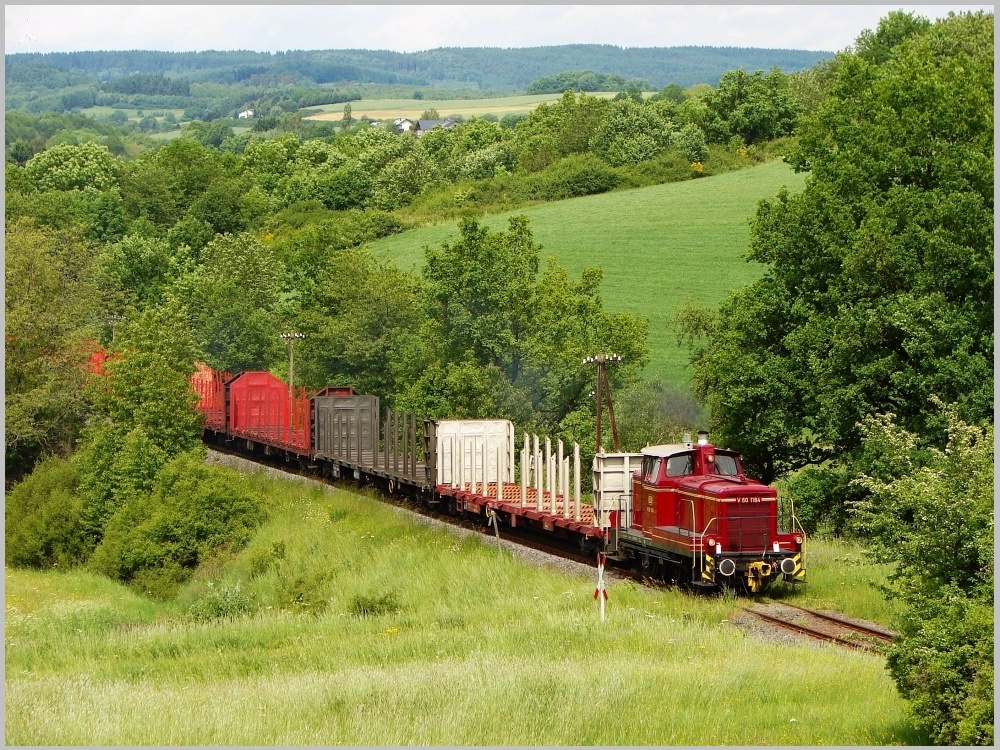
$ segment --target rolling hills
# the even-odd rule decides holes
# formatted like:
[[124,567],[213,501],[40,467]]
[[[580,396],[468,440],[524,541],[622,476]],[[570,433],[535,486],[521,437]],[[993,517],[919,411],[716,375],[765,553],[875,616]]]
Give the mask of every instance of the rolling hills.
[[[482,218],[483,223],[493,229],[504,229],[509,216],[517,214],[528,216],[536,239],[543,247],[542,256],[554,255],[577,276],[583,267],[602,266],[604,274],[603,299],[607,309],[627,311],[650,319],[649,343],[652,357],[645,374],[675,386],[688,386],[687,351],[678,346],[670,318],[690,299],[701,305],[718,306],[727,293],[759,278],[764,268],[743,261],[749,237],[749,220],[760,200],[776,195],[783,185],[793,192],[802,189],[805,178],[779,160],[767,164],[707,178],[553,202]],[[456,221],[412,230],[372,243],[371,250],[391,258],[404,267],[420,266],[424,248],[457,236]]]

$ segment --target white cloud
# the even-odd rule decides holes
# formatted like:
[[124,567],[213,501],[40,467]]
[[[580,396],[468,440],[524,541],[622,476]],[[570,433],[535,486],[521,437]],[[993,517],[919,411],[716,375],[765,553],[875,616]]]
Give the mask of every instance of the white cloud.
[[5,5],[5,44],[7,52],[26,51],[27,45],[17,46],[25,31],[25,18],[29,16],[33,51],[69,51],[107,49],[147,49],[186,51],[246,49],[268,51],[295,49],[387,49],[412,52],[446,46],[519,47],[582,43],[611,44],[626,47],[677,46],[743,46],[837,51],[851,44],[862,30],[873,27],[889,11],[902,8],[930,18],[943,17],[950,10],[992,9],[991,5],[801,5],[626,5],[375,5],[371,6],[319,5],[306,6],[249,4],[240,6],[136,5]]

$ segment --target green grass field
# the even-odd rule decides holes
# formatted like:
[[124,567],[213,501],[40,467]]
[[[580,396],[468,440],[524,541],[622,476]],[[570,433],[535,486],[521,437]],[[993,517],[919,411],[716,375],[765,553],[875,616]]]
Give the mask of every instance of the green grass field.
[[[598,619],[593,577],[526,565],[479,537],[464,538],[416,523],[399,511],[362,495],[256,476],[271,502],[271,517],[243,552],[207,561],[174,601],[159,604],[130,589],[82,572],[5,570],[5,731],[10,745],[338,744],[357,745],[463,744],[484,745],[868,745],[918,743],[881,657],[827,646],[784,646],[761,639],[731,624],[742,602],[612,582],[605,624]],[[882,576],[857,549],[827,541],[809,574],[816,578],[793,601],[850,599],[872,609],[871,582]],[[240,602],[247,612],[205,620],[193,619],[192,612],[236,613]],[[836,556],[858,558],[841,582]]]
[[[458,114],[466,118],[491,114],[501,117],[506,114],[527,114],[544,102],[554,102],[561,98],[562,94],[541,94],[479,99],[416,100],[411,98],[387,99],[364,99],[350,103],[354,119],[365,116],[375,120],[400,117],[417,118],[426,110],[436,109],[442,117]],[[304,119],[341,121],[346,102],[308,108],[322,111]],[[617,92],[595,92],[587,95],[603,98],[613,98]]]
[[[707,178],[548,203],[516,210],[529,218],[536,240],[543,245],[542,256],[553,254],[575,275],[590,265],[604,268],[603,299],[607,309],[633,312],[650,320],[651,361],[646,373],[683,388],[689,383],[688,352],[678,346],[670,318],[690,299],[701,305],[717,306],[728,293],[760,277],[763,267],[741,261],[748,247],[749,221],[759,200],[776,195],[783,185],[796,192],[803,187],[805,177],[778,160],[766,164]],[[457,236],[456,222],[414,229],[371,244],[373,250],[394,259],[405,268],[420,265],[424,247]],[[505,228],[510,213],[483,217],[482,222],[493,229]]]

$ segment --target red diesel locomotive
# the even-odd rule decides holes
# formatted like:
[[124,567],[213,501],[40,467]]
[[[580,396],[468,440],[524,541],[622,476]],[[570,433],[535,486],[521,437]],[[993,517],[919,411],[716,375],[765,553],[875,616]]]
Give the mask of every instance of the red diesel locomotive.
[[609,540],[619,557],[634,559],[654,577],[701,586],[736,586],[755,594],[779,578],[794,582],[804,581],[803,553],[805,537],[792,512],[788,512],[791,531],[780,532],[777,490],[745,476],[739,453],[716,448],[708,442],[707,433],[700,433],[698,442],[656,446],[642,449],[640,469],[631,474],[630,489]]

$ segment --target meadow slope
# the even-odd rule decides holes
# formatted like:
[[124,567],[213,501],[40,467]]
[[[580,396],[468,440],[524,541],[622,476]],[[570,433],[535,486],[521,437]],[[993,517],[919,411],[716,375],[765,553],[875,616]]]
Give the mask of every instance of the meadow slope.
[[[645,373],[675,386],[686,387],[690,380],[687,351],[678,346],[671,318],[689,298],[701,305],[717,306],[729,292],[760,278],[764,267],[744,261],[749,239],[749,220],[760,200],[775,196],[783,186],[795,193],[803,188],[805,177],[778,160],[766,164],[711,177],[547,203],[482,218],[484,224],[494,229],[505,228],[510,215],[527,215],[536,239],[543,247],[542,256],[554,255],[575,275],[585,267],[601,266],[604,272],[603,297],[607,309],[633,312],[650,320],[651,361]],[[456,221],[411,230],[370,244],[372,249],[407,267],[420,266],[425,248],[457,236]]]
[[[269,498],[270,518],[241,553],[208,558],[174,601],[161,602],[87,572],[5,570],[5,739],[12,745],[336,744],[357,745],[461,744],[476,745],[867,745],[919,743],[880,656],[825,646],[790,646],[761,639],[733,625],[740,601],[612,582],[606,623],[598,621],[591,576],[529,565],[497,550],[490,541],[416,523],[408,514],[363,495],[254,474],[251,478]],[[882,620],[889,615],[872,588],[887,572],[850,547],[835,542],[816,558],[816,579],[794,597],[800,603],[834,603],[853,590],[855,603],[845,611]]]

